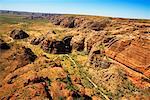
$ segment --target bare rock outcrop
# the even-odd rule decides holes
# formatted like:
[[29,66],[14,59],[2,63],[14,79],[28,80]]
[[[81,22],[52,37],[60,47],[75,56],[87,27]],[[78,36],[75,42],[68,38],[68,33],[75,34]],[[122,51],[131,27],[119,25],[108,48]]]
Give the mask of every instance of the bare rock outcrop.
[[43,37],[39,37],[32,39],[30,43],[34,45],[37,45],[41,43],[45,38]]
[[89,53],[88,62],[89,65],[93,67],[104,68],[108,68],[111,64],[111,63],[108,58],[105,54],[105,48],[106,46],[110,46],[115,40],[115,37],[109,36],[105,36],[104,38],[93,45]]
[[0,40],[0,50],[5,50],[10,49],[10,46],[5,42],[1,39]]
[[79,36],[74,36],[71,41],[72,50],[73,49],[79,51],[85,50],[84,49],[84,43],[85,37],[81,35],[77,35]]
[[141,72],[139,73],[144,73],[149,70],[150,62],[149,63],[150,59],[150,56],[147,55],[150,55],[150,41],[149,39],[141,38],[135,38],[137,39],[127,40],[122,40],[118,41],[113,44],[107,49],[105,51],[106,55],[119,62],[131,68],[136,71]]
[[81,27],[81,25],[87,20],[85,18],[81,17],[77,18],[77,16],[74,21],[74,25],[76,28]]
[[111,22],[107,19],[104,19],[100,21],[88,21],[82,26],[85,28],[87,28],[95,31],[99,31],[104,29],[107,25],[108,24]]
[[28,64],[32,62],[34,62],[34,61],[37,57],[32,51],[30,48],[23,47],[19,46],[17,47],[15,46],[5,52],[1,54],[1,63],[3,66],[4,68],[5,66],[5,70],[8,70],[13,71],[15,69],[19,68]]
[[48,19],[55,25],[60,25],[61,22],[64,18],[64,16],[58,16],[60,15],[56,16],[52,16]]
[[109,68],[111,64],[111,63],[108,58],[104,53],[104,50],[100,49],[98,49],[92,48],[92,49],[89,54],[88,60],[88,64],[92,67],[97,68],[105,68],[103,69],[108,68]]
[[24,51],[24,56],[26,57],[23,57],[29,61],[29,64],[30,62],[34,62],[34,61],[37,57],[32,51],[30,48],[23,47]]
[[41,47],[43,50],[49,53],[57,54],[61,54],[70,53],[72,49],[71,45],[70,47],[70,42],[72,38],[71,36],[69,36],[65,37],[62,41],[58,41],[53,39],[46,39],[42,42]]
[[[99,87],[103,87],[103,89],[104,89],[110,93],[112,95],[107,95],[110,99],[114,99],[115,95],[117,95],[116,99],[118,99],[126,95],[131,94],[137,95],[144,96],[142,92],[140,92],[138,88],[137,88],[129,81],[125,72],[123,72],[121,68],[120,67],[120,66],[112,64],[109,68],[105,69],[98,70],[94,70],[91,68],[89,69],[89,73],[92,77],[92,80],[96,83],[97,83]],[[146,96],[143,98],[147,98],[147,96]]]
[[66,17],[60,22],[60,26],[66,27],[69,28],[74,28],[74,22],[75,18],[73,17]]
[[89,36],[85,39],[85,49],[84,47],[85,51],[87,51],[89,53],[93,45],[98,42],[103,40],[104,37],[106,33],[105,31],[101,31],[103,32],[99,32],[91,33],[91,35],[87,35]]
[[78,27],[82,28],[85,28],[96,31],[100,31],[104,29],[107,25],[108,23],[109,25],[110,21],[108,18],[100,20],[101,21],[93,21],[86,18],[79,16],[81,17],[67,16],[51,16],[50,20],[54,25],[58,25],[69,28],[75,28],[73,27],[78,28]]
[[14,39],[23,39],[29,37],[29,35],[25,32],[22,30],[18,30],[17,29],[13,30],[10,34],[10,38],[11,37]]
[[[37,57],[32,51],[30,48],[23,47],[21,46],[17,46],[19,45],[15,46],[13,45],[11,48],[4,52],[0,53],[0,69],[1,67],[0,72],[1,73],[0,80],[0,85],[4,77],[6,77],[6,75],[24,66],[33,62],[34,62]],[[12,81],[8,82],[8,83],[12,83],[10,82]]]
[[[32,99],[30,98],[35,99],[39,99],[43,98],[47,99],[52,100],[52,96],[51,98],[50,94],[48,94],[45,88],[46,88],[46,84],[45,86],[43,81],[43,84],[42,82],[40,83],[36,83],[32,85],[27,85],[29,86],[23,87],[24,88],[17,90],[19,91],[15,91],[17,92],[9,97],[11,99],[19,99],[17,98],[22,99]],[[25,93],[28,92],[27,94]]]

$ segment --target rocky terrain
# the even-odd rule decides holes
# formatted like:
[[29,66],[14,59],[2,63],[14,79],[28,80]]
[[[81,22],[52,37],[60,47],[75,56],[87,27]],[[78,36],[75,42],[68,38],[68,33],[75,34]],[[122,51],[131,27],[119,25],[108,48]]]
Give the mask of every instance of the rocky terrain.
[[93,16],[71,15],[55,15],[55,14],[44,17],[40,17],[11,15],[7,15],[1,14],[0,17],[0,57],[0,99],[3,100],[21,100],[32,99],[39,100],[43,99],[58,100],[119,100],[150,100],[150,20],[136,19],[129,19],[105,17]]

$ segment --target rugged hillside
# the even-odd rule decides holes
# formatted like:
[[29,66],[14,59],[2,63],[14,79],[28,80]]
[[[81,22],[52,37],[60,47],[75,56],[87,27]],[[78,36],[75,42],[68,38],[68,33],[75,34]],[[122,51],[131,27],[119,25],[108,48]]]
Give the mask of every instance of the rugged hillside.
[[30,99],[71,100],[77,99],[82,100],[99,100],[104,99],[108,100],[110,99],[114,100],[118,99],[141,100],[149,100],[150,96],[150,56],[150,21],[148,20],[127,19],[92,16],[70,15],[52,15],[45,17],[20,16],[8,15],[0,15],[0,22],[3,26],[0,26],[0,33],[1,37],[0,42],[0,95],[1,100],[10,99]]

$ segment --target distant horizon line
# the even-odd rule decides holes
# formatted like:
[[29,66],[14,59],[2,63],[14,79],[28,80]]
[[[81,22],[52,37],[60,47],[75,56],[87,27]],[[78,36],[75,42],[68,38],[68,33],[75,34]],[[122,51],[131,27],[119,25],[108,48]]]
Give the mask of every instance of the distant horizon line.
[[35,13],[39,14],[37,13],[42,14],[52,14],[56,15],[54,14],[59,15],[75,15],[88,16],[93,16],[102,17],[106,17],[110,18],[108,17],[112,18],[116,18],[129,19],[135,19],[136,20],[137,19],[150,20],[150,18],[137,18],[125,17],[113,16],[101,15],[89,14],[85,14],[81,13],[83,14],[75,13],[57,13],[51,12],[53,13],[49,12],[42,12],[38,11],[40,12],[36,11],[31,11],[17,10],[10,10],[4,9],[0,9],[0,11],[4,11],[17,12],[31,13],[33,13],[37,14]]

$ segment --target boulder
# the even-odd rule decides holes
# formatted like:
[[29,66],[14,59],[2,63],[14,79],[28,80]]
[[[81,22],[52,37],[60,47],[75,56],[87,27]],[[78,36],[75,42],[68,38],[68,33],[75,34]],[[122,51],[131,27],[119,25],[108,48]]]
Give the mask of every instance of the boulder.
[[10,38],[11,37],[14,39],[23,39],[29,37],[29,35],[25,32],[22,30],[15,30],[17,29],[13,30],[10,34]]

